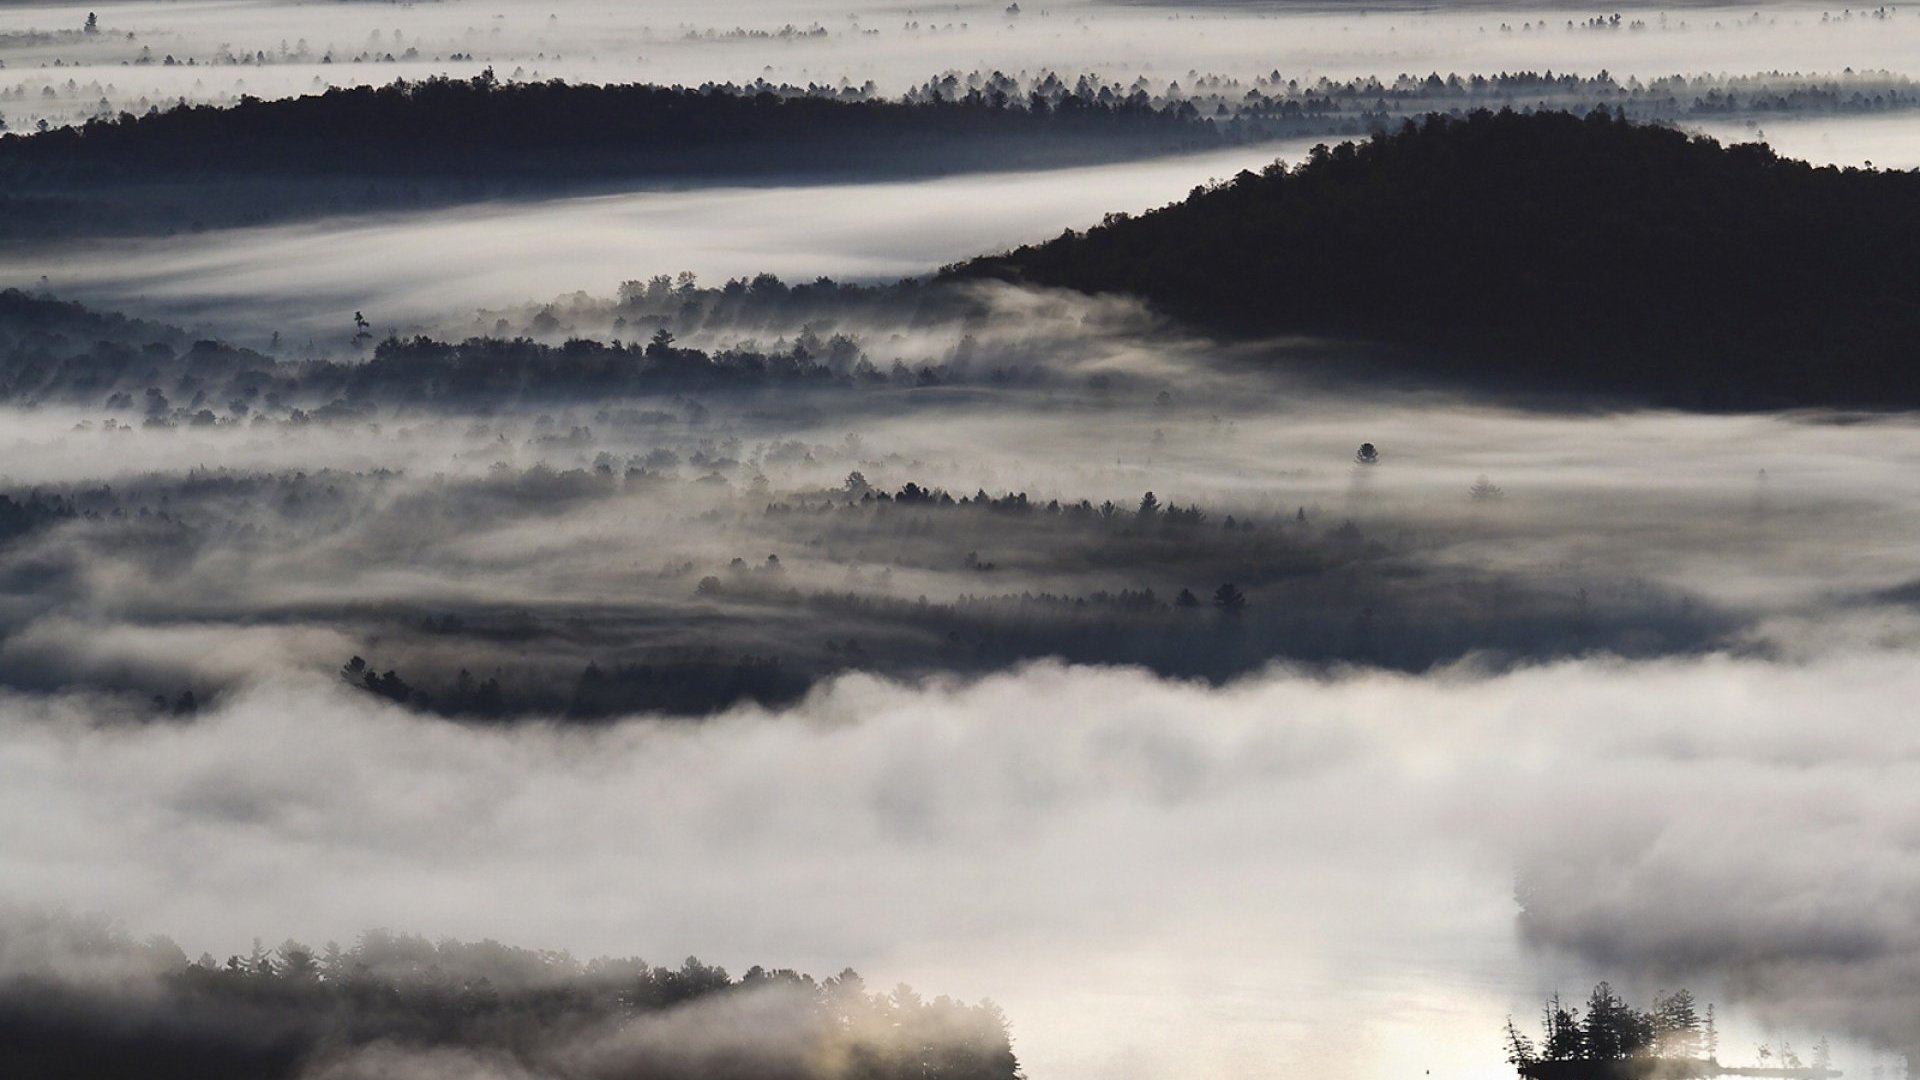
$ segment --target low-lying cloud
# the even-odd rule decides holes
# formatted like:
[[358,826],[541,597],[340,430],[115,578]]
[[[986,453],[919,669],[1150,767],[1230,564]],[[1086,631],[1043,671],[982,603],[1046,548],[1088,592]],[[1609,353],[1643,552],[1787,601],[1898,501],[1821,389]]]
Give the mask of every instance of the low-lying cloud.
[[[699,724],[636,719],[597,729],[474,729],[424,719],[294,676],[269,678],[188,723],[103,724],[83,698],[9,699],[0,726],[0,865],[15,901],[109,912],[176,935],[188,950],[242,951],[248,934],[342,938],[374,924],[600,951],[837,966],[1003,1003],[1034,1075],[1154,1074],[1181,1059],[1216,1076],[1301,1068],[1364,1076],[1417,1048],[1456,1069],[1484,1072],[1496,1059],[1500,1016],[1531,1011],[1533,993],[1601,977],[1641,988],[1686,984],[1720,1001],[1733,1029],[1842,1033],[1909,1051],[1919,942],[1909,789],[1920,755],[1902,720],[1917,679],[1902,651],[1868,649],[1783,664],[1723,656],[1656,662],[1573,661],[1484,676],[1466,668],[1422,679],[1356,671],[1327,679],[1278,670],[1216,691],[1120,669],[1037,667],[973,682],[902,685],[856,675],[838,680],[789,713],[745,709]],[[1148,1032],[1177,1022],[1201,1051],[1193,1057]]]

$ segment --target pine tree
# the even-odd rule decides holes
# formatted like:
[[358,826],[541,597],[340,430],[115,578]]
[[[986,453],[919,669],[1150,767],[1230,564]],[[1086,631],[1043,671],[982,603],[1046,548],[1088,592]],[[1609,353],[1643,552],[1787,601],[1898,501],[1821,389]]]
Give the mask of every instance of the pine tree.
[[1656,1051],[1660,1056],[1687,1058],[1697,1056],[1700,1050],[1700,1023],[1691,993],[1683,988],[1668,995],[1660,995],[1655,997],[1653,1014],[1655,1022]]
[[1506,1022],[1507,1061],[1518,1070],[1523,1070],[1538,1061],[1532,1041],[1518,1030],[1513,1019],[1510,1015]]

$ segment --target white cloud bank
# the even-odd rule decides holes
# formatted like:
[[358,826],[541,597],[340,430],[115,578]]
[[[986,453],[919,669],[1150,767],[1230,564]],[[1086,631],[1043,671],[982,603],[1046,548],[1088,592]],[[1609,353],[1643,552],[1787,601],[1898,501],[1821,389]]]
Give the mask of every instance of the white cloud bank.
[[[1640,991],[1686,982],[1759,1024],[1912,1043],[1920,953],[1920,811],[1909,795],[1920,774],[1920,735],[1908,721],[1920,674],[1904,653],[1863,650],[1796,664],[1719,657],[1654,663],[1568,662],[1489,677],[1464,670],[1421,678],[1364,673],[1319,680],[1279,671],[1217,691],[1121,670],[1038,667],[969,684],[894,685],[859,676],[839,681],[787,715],[747,709],[704,723],[634,720],[601,729],[468,729],[382,708],[342,688],[271,677],[189,724],[101,725],[81,700],[9,700],[0,711],[0,874],[9,901],[111,912],[198,950],[243,951],[250,936],[346,939],[370,925],[674,960],[690,951],[737,968],[755,961],[864,974],[1005,1005],[1035,1077],[1318,1074],[1360,1078],[1425,1066],[1446,1077],[1499,1075],[1497,1025],[1509,1010],[1528,1016],[1538,994],[1607,977]],[[1512,898],[1517,871],[1537,900],[1523,918]]]

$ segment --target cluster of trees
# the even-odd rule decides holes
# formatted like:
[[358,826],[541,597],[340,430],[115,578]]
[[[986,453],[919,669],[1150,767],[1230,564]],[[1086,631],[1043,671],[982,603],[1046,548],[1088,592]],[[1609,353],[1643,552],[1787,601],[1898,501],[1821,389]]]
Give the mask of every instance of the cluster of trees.
[[47,525],[76,517],[76,512],[70,500],[57,496],[30,492],[17,500],[11,496],[0,494],[0,546],[33,532]]
[[[595,1080],[642,1074],[664,1080],[715,1080],[750,1060],[771,1075],[803,1080],[831,1075],[830,1060],[852,1061],[862,1076],[883,1080],[1015,1080],[1020,1074],[1004,1015],[994,1004],[923,998],[907,986],[875,994],[851,968],[823,981],[792,970],[753,967],[739,977],[690,957],[678,966],[656,967],[634,958],[579,961],[564,953],[369,931],[350,947],[311,948],[294,941],[217,961],[206,955],[193,962],[163,937],[139,945],[108,928],[79,943],[95,970],[123,970],[119,978],[69,981],[56,964],[0,978],[0,1071],[10,1076],[89,1080],[137,1076],[168,1080],[275,1080],[299,1076],[368,1047],[420,1050],[451,1048],[498,1056],[544,1076],[541,1065],[565,1056],[569,1075]],[[708,1021],[699,1037],[644,1027],[650,1016],[760,994],[768,1013],[739,1009],[734,1019]],[[786,1035],[756,1028],[755,1018],[788,1024]]]
[[[1584,1012],[1555,995],[1543,1005],[1539,1039],[1524,1034],[1510,1016],[1504,1029],[1508,1060],[1522,1076],[1535,1080],[1566,1080],[1708,1077],[1725,1073],[1719,1062],[1720,1042],[1713,1005],[1701,1008],[1687,989],[1655,995],[1651,1009],[1641,1010],[1626,1002],[1604,980],[1590,992]],[[1758,1048],[1759,1070],[1777,1069],[1802,1073],[1811,1080],[1835,1077],[1828,1040],[1821,1038],[1806,1061],[1787,1042]]]
[[1920,403],[1920,308],[1905,301],[1905,283],[1920,275],[1920,174],[1817,167],[1776,157],[1764,144],[1729,147],[1599,110],[1586,116],[1479,111],[1460,119],[1437,114],[1361,143],[1317,148],[1298,169],[1280,164],[1196,191],[1180,204],[1140,216],[1117,215],[1085,232],[948,268],[948,279],[995,278],[1141,296],[1175,315],[1219,331],[1255,335],[1304,333],[1366,338],[1413,347],[1420,376],[1533,392],[1576,392],[1719,409],[1817,405],[1910,406]]
[[1543,1005],[1539,1042],[1523,1034],[1510,1017],[1506,1027],[1508,1059],[1523,1075],[1532,1075],[1539,1064],[1578,1061],[1615,1061],[1638,1057],[1716,1059],[1719,1041],[1712,1004],[1701,1010],[1687,989],[1656,995],[1651,1010],[1637,1010],[1603,981],[1593,988],[1587,1000],[1585,1014],[1555,995]]

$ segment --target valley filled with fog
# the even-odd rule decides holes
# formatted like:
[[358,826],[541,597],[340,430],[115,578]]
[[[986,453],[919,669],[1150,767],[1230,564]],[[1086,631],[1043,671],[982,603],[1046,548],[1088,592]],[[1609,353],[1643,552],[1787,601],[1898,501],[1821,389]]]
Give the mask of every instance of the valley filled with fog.
[[[1898,1080],[1920,1049],[1920,740],[1911,723],[1920,632],[1920,388],[1902,287],[1919,248],[1920,10],[1789,5],[1609,9],[1259,4],[494,3],[218,2],[9,5],[0,19],[0,700],[0,1046],[22,1075],[111,1076],[121,1053],[165,1076],[523,1080],[730,1076],[1501,1078],[1552,1060],[1512,1057],[1501,1027],[1604,980],[1635,1003],[1684,987],[1716,1008],[1717,1067],[1789,1065],[1790,1044],[1858,1080]],[[1619,189],[1611,210],[1550,185],[1583,173]],[[1538,191],[1455,200],[1491,174]],[[1410,206],[1405,229],[1367,221],[1380,205]],[[1712,220],[1641,209],[1727,206]]]

